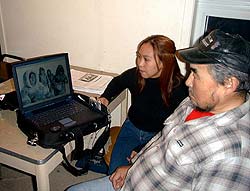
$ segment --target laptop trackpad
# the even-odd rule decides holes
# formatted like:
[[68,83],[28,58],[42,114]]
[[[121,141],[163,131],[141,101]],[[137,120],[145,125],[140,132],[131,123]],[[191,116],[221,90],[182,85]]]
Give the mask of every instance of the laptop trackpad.
[[60,122],[63,126],[68,127],[69,127],[75,124],[77,122],[75,121],[74,121],[70,118],[66,118],[59,120],[59,124]]

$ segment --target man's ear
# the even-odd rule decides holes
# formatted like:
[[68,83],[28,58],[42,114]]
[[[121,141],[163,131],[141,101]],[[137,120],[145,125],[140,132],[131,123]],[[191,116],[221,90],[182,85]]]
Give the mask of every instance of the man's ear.
[[239,80],[238,79],[234,77],[229,77],[231,78],[227,78],[224,82],[224,85],[226,89],[228,89],[230,91],[234,92],[237,88],[239,85]]

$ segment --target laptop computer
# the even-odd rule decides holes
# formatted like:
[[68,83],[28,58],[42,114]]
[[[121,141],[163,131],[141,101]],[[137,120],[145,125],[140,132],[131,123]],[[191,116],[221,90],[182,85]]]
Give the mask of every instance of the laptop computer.
[[[45,132],[55,132],[62,131],[68,128],[85,124],[93,123],[105,117],[101,112],[99,113],[92,109],[79,98],[79,95],[76,96],[73,91],[71,78],[69,61],[67,53],[62,53],[58,54],[48,55],[31,59],[13,64],[12,68],[13,74],[13,78],[17,96],[19,108],[19,113],[21,114],[22,122],[26,123],[28,128],[29,127]],[[25,127],[25,123],[21,125]]]

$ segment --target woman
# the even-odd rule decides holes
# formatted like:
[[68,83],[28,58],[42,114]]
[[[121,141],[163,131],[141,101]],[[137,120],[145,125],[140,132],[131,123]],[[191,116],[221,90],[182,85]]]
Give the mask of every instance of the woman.
[[111,100],[125,89],[128,88],[131,94],[131,105],[128,112],[128,116],[123,125],[116,141],[111,157],[108,174],[111,174],[117,167],[128,164],[131,152],[134,150],[137,152],[158,132],[163,128],[163,122],[174,110],[179,104],[188,94],[187,89],[184,83],[184,78],[181,73],[175,56],[176,47],[173,41],[167,37],[162,35],[154,35],[148,37],[140,42],[137,48],[136,57],[136,67],[129,69],[113,79],[109,84],[104,92],[99,99],[103,104],[107,106]]

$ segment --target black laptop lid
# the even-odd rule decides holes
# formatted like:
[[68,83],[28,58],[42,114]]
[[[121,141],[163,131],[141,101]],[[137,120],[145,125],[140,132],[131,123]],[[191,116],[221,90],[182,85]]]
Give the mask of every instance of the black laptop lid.
[[73,93],[73,91],[70,73],[69,61],[67,53],[62,53],[60,54],[48,55],[31,59],[13,64],[12,70],[13,72],[13,78],[16,90],[19,106],[21,113],[29,112],[49,106],[62,101],[70,97]]

